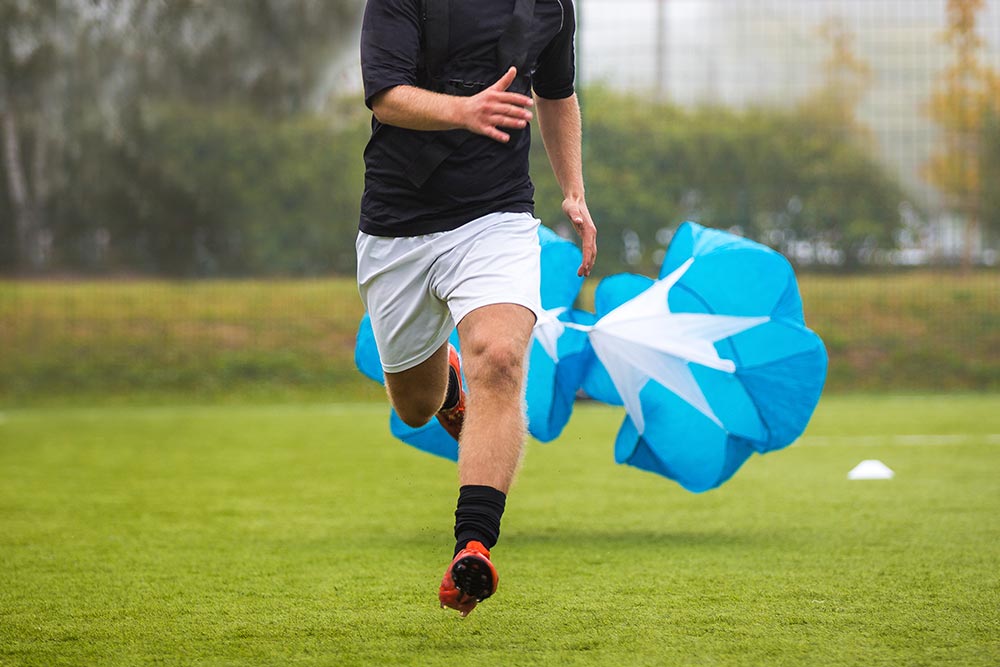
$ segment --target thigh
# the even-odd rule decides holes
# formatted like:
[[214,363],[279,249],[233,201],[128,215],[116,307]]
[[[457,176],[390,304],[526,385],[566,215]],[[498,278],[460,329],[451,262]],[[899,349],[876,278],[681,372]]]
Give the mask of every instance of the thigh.
[[385,382],[387,391],[394,406],[400,406],[407,401],[425,397],[432,401],[443,396],[447,388],[448,376],[448,345],[444,344],[437,349],[425,360],[417,365],[400,372],[393,373],[385,372]]

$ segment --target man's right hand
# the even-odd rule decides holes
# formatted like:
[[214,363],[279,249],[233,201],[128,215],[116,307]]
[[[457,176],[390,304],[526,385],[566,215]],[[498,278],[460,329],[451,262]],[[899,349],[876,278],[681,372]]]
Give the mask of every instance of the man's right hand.
[[529,109],[534,103],[531,97],[508,91],[517,76],[516,67],[511,67],[497,82],[472,97],[464,98],[463,120],[465,129],[477,134],[483,135],[501,143],[507,143],[510,139],[509,134],[498,128],[511,128],[520,129],[526,127],[533,115]]

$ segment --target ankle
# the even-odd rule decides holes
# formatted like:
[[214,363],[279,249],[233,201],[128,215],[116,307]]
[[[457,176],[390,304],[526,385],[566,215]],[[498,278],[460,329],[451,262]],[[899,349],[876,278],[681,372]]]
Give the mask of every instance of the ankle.
[[490,486],[474,485],[461,486],[456,510],[455,537],[456,541],[455,554],[464,549],[469,542],[474,541],[480,542],[487,550],[491,550],[499,539],[501,518],[505,508],[506,494]]

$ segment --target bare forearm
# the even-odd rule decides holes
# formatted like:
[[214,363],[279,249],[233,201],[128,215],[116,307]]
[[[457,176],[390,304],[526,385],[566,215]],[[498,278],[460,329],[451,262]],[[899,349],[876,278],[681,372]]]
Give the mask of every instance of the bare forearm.
[[389,89],[376,96],[372,102],[373,112],[376,118],[382,123],[407,129],[429,131],[458,129],[464,125],[460,122],[464,115],[461,109],[464,98],[438,93],[412,86],[401,85]]
[[426,131],[461,129],[483,135],[505,144],[511,137],[500,128],[524,128],[531,119],[533,114],[526,108],[534,103],[530,97],[506,91],[516,77],[516,70],[512,67],[493,85],[470,97],[462,97],[438,93],[412,86],[402,85],[390,88],[375,96],[372,102],[373,113],[380,122],[407,129]]
[[564,99],[556,100],[536,98],[536,107],[541,135],[551,165],[564,197],[562,209],[581,239],[582,261],[577,273],[581,276],[589,275],[596,259],[597,251],[596,239],[597,231],[585,200],[585,191],[582,172],[582,152],[581,148],[582,134],[580,109],[577,99],[574,95]]
[[581,146],[582,134],[580,108],[575,94],[567,98],[555,100],[536,98],[536,109],[541,136],[554,174],[566,198],[582,197],[584,193]]

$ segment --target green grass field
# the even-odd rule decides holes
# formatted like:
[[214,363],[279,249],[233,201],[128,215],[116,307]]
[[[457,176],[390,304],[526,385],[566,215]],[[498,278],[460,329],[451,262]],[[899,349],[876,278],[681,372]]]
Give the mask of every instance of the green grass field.
[[[996,394],[937,397],[826,397],[805,437],[786,451],[752,459],[721,489],[693,496],[666,480],[612,463],[612,444],[621,412],[607,407],[580,405],[563,437],[546,445],[531,443],[494,556],[501,573],[500,591],[466,619],[437,608],[435,590],[452,546],[449,538],[456,488],[453,464],[418,452],[390,439],[384,406],[374,404],[16,409],[0,413],[0,665],[929,665],[996,666],[1000,659],[1000,399]],[[868,457],[880,459],[897,472],[892,481],[847,481],[847,470]]]

